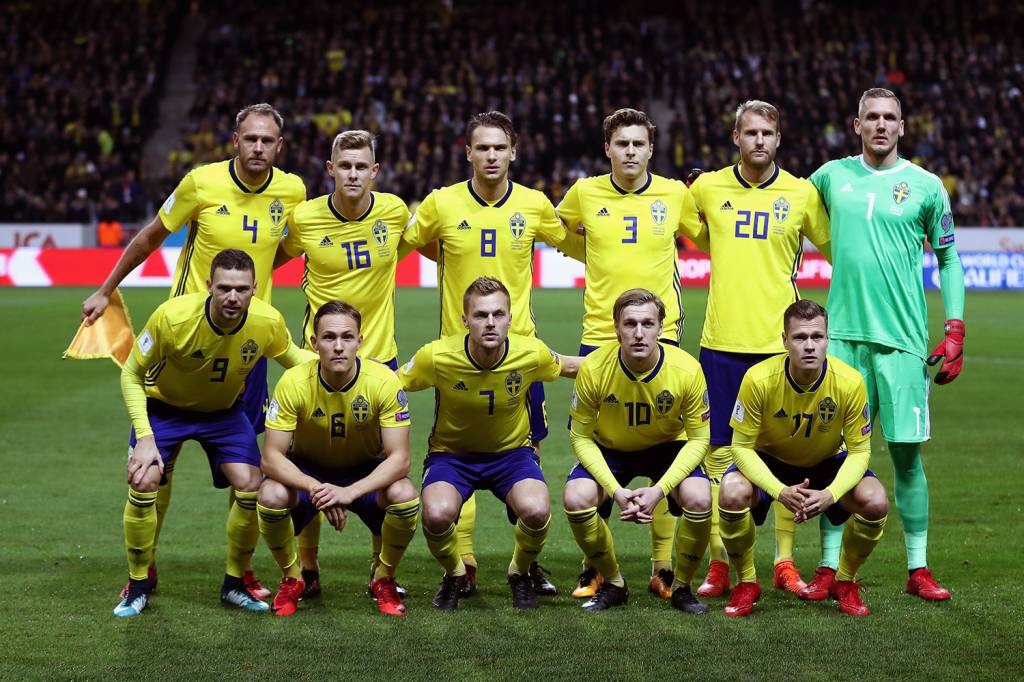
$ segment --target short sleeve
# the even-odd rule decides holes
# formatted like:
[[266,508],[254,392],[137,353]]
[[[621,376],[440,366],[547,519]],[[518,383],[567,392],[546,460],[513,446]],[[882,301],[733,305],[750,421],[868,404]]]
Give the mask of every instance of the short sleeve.
[[590,435],[596,426],[599,413],[600,401],[597,395],[595,379],[585,359],[575,381],[572,395],[570,401],[569,412],[570,418],[569,422],[570,430],[579,435]]
[[300,369],[295,372],[289,371],[284,374],[276,386],[266,414],[266,428],[286,432],[294,432],[297,426],[297,418],[302,408],[301,399],[297,390],[296,382],[292,379]]
[[572,234],[581,223],[582,215],[579,193],[580,182],[578,181],[572,185],[565,195],[555,211],[557,217],[566,229]]
[[401,382],[396,375],[392,374],[383,380],[378,393],[378,420],[381,428],[396,428],[410,425],[409,401]]
[[421,203],[409,220],[403,233],[403,237],[407,244],[414,248],[418,248],[437,240],[439,233],[439,219],[436,204],[437,189]]
[[292,344],[292,340],[283,316],[278,313],[275,308],[276,318],[272,324],[271,338],[266,348],[265,355],[270,358],[276,358],[288,351]]
[[541,209],[540,224],[537,231],[537,237],[545,243],[553,247],[558,247],[565,239],[567,230],[557,216],[554,208],[550,201],[545,198],[542,201]]
[[807,197],[803,218],[802,232],[812,243],[819,247],[829,242],[831,238],[830,233],[830,221],[820,195],[812,183],[805,186]]
[[694,196],[690,188],[686,187],[684,183],[679,183],[682,192],[681,201],[679,223],[675,232],[676,237],[687,237],[691,239],[695,239],[700,235],[701,229],[701,221]]
[[411,391],[419,391],[435,385],[435,375],[433,359],[433,349],[432,344],[427,344],[419,349],[410,361],[400,367],[398,376],[404,389]]
[[136,361],[143,370],[148,370],[161,362],[163,355],[160,340],[166,337],[165,318],[162,307],[158,307],[151,315],[143,329],[136,338],[132,351]]
[[748,436],[755,437],[759,434],[763,410],[761,392],[749,371],[744,376],[734,406],[730,420],[730,426],[736,431]]
[[548,348],[542,341],[536,339],[537,347],[537,372],[534,380],[543,381],[552,381],[558,378],[561,373],[561,362],[559,356]]
[[709,394],[704,374],[699,367],[692,377],[681,411],[681,416],[687,433],[693,433],[708,423],[710,416]]
[[158,214],[165,228],[170,232],[176,232],[189,222],[197,217],[199,208],[197,187],[193,171],[189,172],[180,182],[173,192],[169,195],[159,210]]

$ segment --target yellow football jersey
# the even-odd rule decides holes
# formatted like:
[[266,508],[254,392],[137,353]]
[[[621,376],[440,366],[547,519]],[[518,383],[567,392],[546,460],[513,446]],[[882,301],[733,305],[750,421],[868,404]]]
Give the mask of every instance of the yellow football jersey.
[[302,348],[311,348],[309,339],[313,334],[312,322],[318,308],[332,298],[344,300],[358,309],[362,317],[361,330],[363,341],[360,351],[361,356],[387,362],[397,356],[394,328],[394,310],[398,246],[409,217],[408,208],[400,198],[392,194],[372,192],[370,204],[364,214],[352,220],[346,219],[333,204],[332,195],[325,195],[302,203],[295,209],[288,233],[281,244],[290,257],[305,253],[305,270],[302,285],[307,301],[303,325]]
[[299,176],[271,168],[265,183],[259,187],[247,187],[238,176],[233,159],[192,169],[181,181],[159,210],[159,217],[168,231],[176,232],[187,223],[189,227],[187,240],[178,258],[170,296],[176,296],[206,291],[212,260],[222,250],[232,248],[243,250],[253,258],[257,284],[256,297],[269,303],[271,299],[271,282],[273,261],[279,241],[295,207],[306,198],[304,184]]
[[592,431],[594,440],[601,446],[627,452],[642,450],[666,442],[687,440],[687,429],[695,431],[707,423],[710,416],[707,388],[702,370],[697,360],[682,349],[666,344],[658,344],[660,357],[653,369],[643,375],[635,376],[621,360],[618,341],[603,345],[584,359],[577,376],[570,404],[570,429],[582,436]]
[[683,319],[676,239],[680,236],[696,237],[701,225],[692,195],[683,183],[649,173],[647,182],[637,190],[628,192],[617,185],[610,174],[578,180],[568,191],[556,210],[558,215],[571,234],[582,224],[585,229],[585,286],[582,344],[595,346],[616,340],[612,312],[614,301],[627,289],[641,287],[656,293],[666,306],[663,337],[677,342],[681,338]]
[[817,192],[809,181],[794,176],[776,165],[774,174],[758,186],[752,186],[741,176],[739,164],[702,175],[690,186],[710,243],[711,279],[701,346],[715,350],[742,353],[780,353],[784,351],[781,339],[783,314],[787,306],[800,298],[795,281],[802,257],[804,236],[821,249],[830,241],[829,219]]
[[253,298],[247,312],[237,326],[230,330],[217,328],[210,315],[210,297],[206,294],[197,293],[172,298],[156,309],[137,338],[132,352],[136,361],[145,372],[144,382],[146,395],[182,409],[205,412],[228,409],[235,403],[243,389],[249,372],[261,357],[275,358],[287,352],[292,343],[283,316],[269,304]]
[[417,248],[436,240],[438,244],[437,278],[441,303],[441,336],[460,335],[465,331],[462,322],[464,292],[472,282],[483,275],[498,278],[510,292],[512,304],[511,332],[533,336],[536,332],[531,305],[533,277],[533,246],[536,239],[557,247],[565,238],[565,229],[555,215],[553,206],[543,193],[509,181],[507,193],[495,203],[489,205],[472,189],[472,180],[433,191],[420,205],[406,230],[404,238],[411,247]]
[[503,355],[495,366],[484,369],[469,354],[469,334],[441,338],[420,348],[412,359],[400,368],[399,375],[406,390],[416,391],[434,387],[436,399],[435,421],[428,443],[430,452],[491,454],[531,445],[527,400],[529,385],[536,381],[552,381],[560,375],[560,358],[536,337],[510,334],[506,342]]
[[798,385],[790,375],[788,355],[779,355],[756,364],[747,371],[741,384],[730,422],[734,431],[756,439],[756,450],[789,464],[804,467],[810,467],[836,454],[844,444],[849,449],[869,445],[871,426],[864,381],[858,371],[833,356],[827,356],[819,378],[807,388]]
[[319,369],[319,358],[291,368],[285,372],[276,386],[267,414],[266,428],[294,433],[288,458],[335,469],[349,469],[365,462],[383,458],[381,429],[410,426],[408,402],[397,376],[386,366],[373,361],[356,358],[356,375],[345,386],[335,389],[322,379]]

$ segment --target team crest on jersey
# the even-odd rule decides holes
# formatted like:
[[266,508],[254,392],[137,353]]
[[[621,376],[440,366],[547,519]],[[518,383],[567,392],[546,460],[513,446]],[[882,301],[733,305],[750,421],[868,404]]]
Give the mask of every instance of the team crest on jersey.
[[836,415],[837,405],[835,401],[829,396],[828,396],[820,402],[818,406],[818,413],[819,421],[823,424],[827,424],[831,422]]
[[518,395],[522,388],[523,380],[521,375],[517,370],[513,370],[505,377],[505,390],[509,395],[514,397]]
[[372,228],[372,234],[378,246],[385,246],[388,240],[388,229],[383,220],[378,219],[374,224]]
[[671,410],[674,403],[674,397],[668,390],[662,390],[656,397],[655,404],[656,410],[659,415],[664,416]]
[[351,404],[351,410],[353,417],[357,423],[365,423],[369,415],[370,406],[367,400],[360,393]]
[[523,216],[520,212],[515,212],[509,220],[509,224],[512,235],[517,240],[521,238],[525,232],[526,224],[525,218]]
[[651,204],[650,210],[652,219],[656,225],[662,225],[666,222],[668,214],[668,208],[662,200],[659,199]]
[[243,364],[250,364],[254,362],[259,352],[259,345],[252,339],[250,339],[245,342],[241,348],[241,356]]
[[272,224],[276,227],[280,227],[283,220],[284,210],[284,204],[276,197],[269,207],[269,213]]
[[893,199],[896,204],[899,205],[905,202],[911,195],[911,189],[908,183],[904,181],[893,186]]
[[779,197],[773,204],[773,214],[776,221],[781,223],[786,220],[790,212],[790,204],[785,197]]

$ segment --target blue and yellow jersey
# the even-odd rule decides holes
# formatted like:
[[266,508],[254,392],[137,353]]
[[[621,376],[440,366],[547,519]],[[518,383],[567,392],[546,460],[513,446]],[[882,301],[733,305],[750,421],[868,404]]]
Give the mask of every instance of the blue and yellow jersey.
[[528,388],[534,381],[554,381],[560,374],[560,358],[536,337],[513,334],[508,335],[502,356],[492,368],[481,367],[469,353],[469,334],[446,337],[425,345],[398,372],[406,390],[416,391],[434,387],[436,399],[435,423],[429,441],[429,450],[460,454],[475,453],[495,453],[532,445],[527,405]]
[[258,187],[249,187],[242,182],[235,170],[235,159],[195,168],[186,175],[160,208],[158,215],[168,231],[175,232],[188,224],[188,236],[177,262],[171,292],[171,297],[206,291],[212,260],[220,251],[231,248],[243,250],[254,260],[257,285],[256,298],[269,303],[271,299],[271,280],[273,263],[278,244],[295,207],[306,198],[304,184],[299,176],[271,168],[264,184]]
[[282,315],[270,305],[254,298],[241,321],[233,329],[220,329],[213,322],[210,312],[210,296],[198,293],[173,298],[157,307],[136,339],[129,364],[144,371],[145,395],[182,409],[204,412],[229,409],[241,394],[248,374],[261,357],[275,358],[286,353],[293,346]]
[[335,389],[322,378],[318,358],[286,370],[276,387],[267,414],[266,428],[294,433],[288,456],[292,459],[334,469],[350,469],[368,461],[383,459],[381,429],[404,427],[411,425],[407,399],[396,374],[387,367],[371,360],[361,360],[357,358],[355,376],[345,385]]
[[851,450],[869,448],[871,427],[865,384],[859,372],[835,357],[828,356],[816,381],[808,386],[799,386],[790,374],[788,355],[779,355],[756,364],[747,371],[741,384],[730,422],[735,434],[741,434],[755,440],[754,449],[788,464],[808,468],[834,455],[843,447]]
[[687,430],[695,432],[705,427],[710,417],[708,395],[704,376],[698,361],[682,349],[666,344],[658,344],[659,360],[651,370],[642,375],[634,375],[622,361],[618,341],[604,345],[583,360],[576,379],[570,406],[570,429],[577,435],[592,437],[600,446],[621,451],[637,451],[668,442],[687,440]]
[[701,227],[692,195],[684,183],[648,173],[647,183],[631,193],[619,187],[610,174],[578,180],[568,191],[557,209],[557,214],[572,235],[581,224],[585,229],[585,287],[582,343],[596,347],[616,339],[612,314],[613,303],[624,290],[640,287],[650,290],[662,299],[666,307],[664,337],[677,342],[681,337],[683,316],[677,252],[675,239],[680,236],[696,237]]
[[386,362],[396,357],[397,349],[394,330],[396,273],[399,243],[410,216],[404,201],[392,194],[372,192],[369,206],[364,214],[351,220],[344,217],[333,204],[331,194],[301,203],[295,210],[288,232],[281,245],[289,256],[306,255],[305,270],[302,285],[307,301],[303,325],[302,348],[310,348],[313,318],[320,306],[332,299],[343,300],[359,309],[362,319],[361,330],[363,341],[360,351],[361,356]]
[[441,337],[462,334],[463,295],[470,284],[479,277],[488,276],[499,279],[510,292],[512,304],[511,332],[534,336],[536,329],[531,307],[533,276],[533,246],[536,239],[557,247],[564,241],[566,233],[550,202],[543,193],[509,181],[506,194],[493,204],[487,203],[474,191],[470,180],[433,191],[420,205],[405,232],[404,238],[411,247],[418,248],[434,241],[438,242],[437,272],[441,310]]
[[765,354],[782,352],[783,314],[787,306],[800,298],[795,281],[803,253],[804,236],[825,251],[830,238],[829,220],[817,191],[810,182],[796,177],[776,166],[772,177],[754,187],[744,179],[738,165],[702,174],[690,188],[705,225],[702,231],[710,242],[711,280],[701,346],[719,351]]

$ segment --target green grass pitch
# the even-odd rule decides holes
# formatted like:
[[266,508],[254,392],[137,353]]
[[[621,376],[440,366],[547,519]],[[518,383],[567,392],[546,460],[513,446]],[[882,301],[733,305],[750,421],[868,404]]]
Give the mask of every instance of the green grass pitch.
[[[512,547],[512,532],[497,501],[481,494],[476,550],[480,563],[480,593],[452,613],[434,613],[429,604],[441,572],[418,534],[398,573],[410,592],[407,619],[381,617],[365,594],[370,546],[367,530],[355,521],[340,535],[325,527],[322,555],[324,597],[302,605],[296,618],[280,619],[223,609],[217,597],[223,569],[226,494],[211,488],[206,461],[196,444],[186,446],[176,471],[174,498],[159,547],[160,585],[144,615],[124,621],[110,614],[126,573],[121,527],[128,420],[119,393],[118,372],[109,361],[61,362],[60,354],[76,326],[84,289],[2,289],[0,296],[4,313],[0,469],[0,594],[4,594],[0,631],[0,679],[435,679],[613,679],[664,678],[761,679],[880,679],[1015,678],[1024,655],[1023,597],[1019,588],[1023,431],[1019,398],[1024,373],[1022,296],[1011,293],[973,293],[968,297],[966,363],[960,380],[932,391],[933,441],[924,449],[931,490],[930,564],[955,597],[945,604],[929,604],[902,594],[906,575],[900,520],[894,509],[884,538],[862,571],[871,618],[843,617],[832,602],[810,604],[770,590],[772,531],[761,531],[756,555],[764,596],[754,616],[739,621],[723,617],[724,600],[714,600],[708,617],[685,617],[646,592],[650,540],[646,529],[612,522],[618,553],[632,591],[629,607],[602,614],[584,614],[568,595],[545,600],[536,612],[513,612],[504,578]],[[571,381],[547,385],[551,435],[542,448],[555,514],[542,560],[565,593],[578,572],[579,554],[560,508],[560,490],[572,459],[564,428]],[[574,353],[580,339],[581,291],[536,291],[534,306],[542,338],[561,353]],[[398,294],[400,358],[405,359],[438,332],[436,291],[402,289]],[[413,479],[418,482],[433,406],[428,392],[413,395]],[[696,355],[706,291],[687,290],[685,348]],[[817,523],[798,529],[796,561],[808,579],[818,558]],[[126,296],[138,327],[165,295],[164,290],[127,290]],[[304,302],[297,289],[277,289],[274,300],[297,334]],[[278,570],[262,542],[255,556],[257,572],[269,586],[276,586]],[[891,492],[891,467],[884,445],[876,436],[872,466]],[[938,339],[943,315],[939,296],[929,292],[932,344]],[[272,382],[281,373],[271,362]]]

